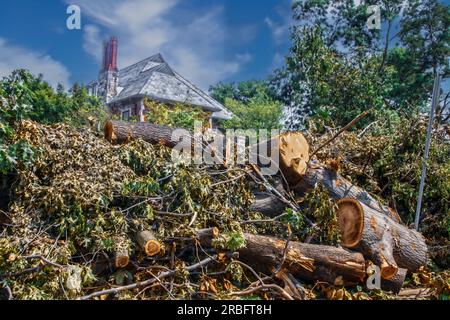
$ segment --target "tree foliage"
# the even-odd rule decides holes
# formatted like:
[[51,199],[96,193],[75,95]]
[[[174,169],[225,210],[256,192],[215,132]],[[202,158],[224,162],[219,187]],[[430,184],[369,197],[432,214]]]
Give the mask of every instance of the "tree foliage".
[[267,82],[254,80],[237,83],[220,83],[210,88],[210,92],[213,97],[225,105],[233,114],[232,119],[221,122],[221,126],[226,129],[256,129],[265,129],[269,130],[281,128],[282,104],[278,101],[274,99],[274,93],[269,86]]
[[[356,127],[363,126],[368,122],[393,117],[388,120],[395,121],[401,115],[411,116],[425,108],[428,104],[431,92],[434,71],[439,71],[446,77],[448,73],[449,42],[450,32],[448,7],[436,0],[412,1],[405,8],[403,1],[393,0],[387,1],[367,1],[356,7],[352,1],[341,0],[337,1],[297,1],[293,6],[293,18],[297,23],[292,29],[292,44],[286,65],[272,77],[271,86],[286,107],[286,126],[290,129],[296,129],[304,125],[304,120],[311,115],[322,117],[331,125],[342,126],[363,110],[374,109],[373,113]],[[383,22],[383,30],[368,30],[366,24],[368,16],[367,7],[372,4],[380,5]],[[400,25],[400,31],[395,34],[393,28]]]
[[257,130],[262,129],[270,130],[275,129],[280,129],[281,125],[282,107],[280,103],[266,96],[255,96],[257,97],[250,98],[246,104],[242,102],[228,98],[225,99],[225,104],[229,110],[233,113],[232,119],[222,122],[221,126],[226,129],[253,129]]
[[250,80],[237,83],[233,82],[229,83],[225,83],[221,82],[214,86],[211,86],[209,90],[212,97],[218,101],[222,103],[226,103],[226,98],[231,99],[239,102],[246,103],[252,98],[256,96],[261,96],[273,98],[274,97],[274,93],[268,85],[267,81],[255,80]]
[[33,151],[25,142],[19,141],[12,143],[14,131],[20,124],[20,120],[29,119],[48,124],[60,122],[65,122],[76,126],[87,125],[95,118],[99,120],[106,118],[106,113],[98,100],[88,95],[86,89],[76,84],[72,88],[69,93],[65,92],[63,87],[59,85],[56,91],[40,76],[34,76],[26,70],[20,69],[15,71],[9,76],[0,81],[0,173],[6,173],[12,170],[18,165],[25,165],[32,159]]
[[177,104],[170,106],[147,99],[144,102],[147,110],[149,111],[147,121],[157,124],[177,128],[183,128],[189,130],[193,130],[194,128],[195,122],[200,122],[204,127],[208,125],[210,114],[199,107],[182,104]]
[[449,6],[441,3],[437,0],[426,0],[422,1],[414,0],[409,2],[409,5],[401,22],[400,38],[410,54],[416,59],[422,71],[433,72],[440,71],[446,78],[450,73],[449,65],[450,47],[450,15]]

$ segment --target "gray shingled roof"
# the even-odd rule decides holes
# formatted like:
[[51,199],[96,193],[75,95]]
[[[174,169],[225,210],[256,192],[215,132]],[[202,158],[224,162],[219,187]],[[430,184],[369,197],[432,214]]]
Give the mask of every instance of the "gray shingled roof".
[[165,61],[161,54],[157,54],[130,66],[119,71],[119,76],[118,95],[109,103],[113,103],[133,97],[146,96],[157,101],[166,102],[176,102],[185,103],[200,107],[205,110],[213,112],[213,118],[220,119],[229,119],[232,114],[221,104],[173,70]]

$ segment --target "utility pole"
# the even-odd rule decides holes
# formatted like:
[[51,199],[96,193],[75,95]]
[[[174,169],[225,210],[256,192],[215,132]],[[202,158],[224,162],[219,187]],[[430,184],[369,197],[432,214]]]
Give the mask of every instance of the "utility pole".
[[441,77],[439,73],[435,73],[435,77],[431,107],[429,116],[429,120],[426,139],[425,153],[423,162],[422,173],[418,198],[417,203],[415,218],[415,229],[419,231],[419,225],[422,203],[424,188],[425,181],[427,170],[427,163],[428,163],[431,140],[434,118],[436,108],[439,102],[440,94],[440,87]]

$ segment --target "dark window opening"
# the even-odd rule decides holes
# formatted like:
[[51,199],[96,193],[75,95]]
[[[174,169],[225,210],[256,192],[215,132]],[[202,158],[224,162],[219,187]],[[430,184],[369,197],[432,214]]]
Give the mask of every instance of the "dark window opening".
[[122,114],[122,120],[125,121],[129,121],[130,119],[130,110],[126,110],[128,111],[123,111]]

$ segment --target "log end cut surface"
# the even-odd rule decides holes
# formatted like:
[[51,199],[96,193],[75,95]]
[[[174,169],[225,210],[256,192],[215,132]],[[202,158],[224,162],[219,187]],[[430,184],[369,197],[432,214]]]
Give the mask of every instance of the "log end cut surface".
[[298,183],[302,176],[306,173],[307,165],[309,158],[309,144],[301,132],[286,132],[279,136],[280,163],[283,173],[288,181],[293,184]]
[[123,268],[127,267],[129,263],[129,259],[128,255],[122,254],[117,254],[115,258],[115,267],[120,269]]
[[157,255],[161,250],[161,246],[159,242],[155,240],[151,240],[147,242],[145,246],[145,252],[147,256],[151,257]]
[[115,140],[114,133],[113,123],[110,121],[108,121],[105,125],[104,129],[105,139],[110,142],[113,142]]
[[338,224],[341,234],[341,242],[345,247],[350,248],[354,248],[359,245],[364,227],[364,212],[359,202],[353,199],[342,199],[337,202],[338,208]]

